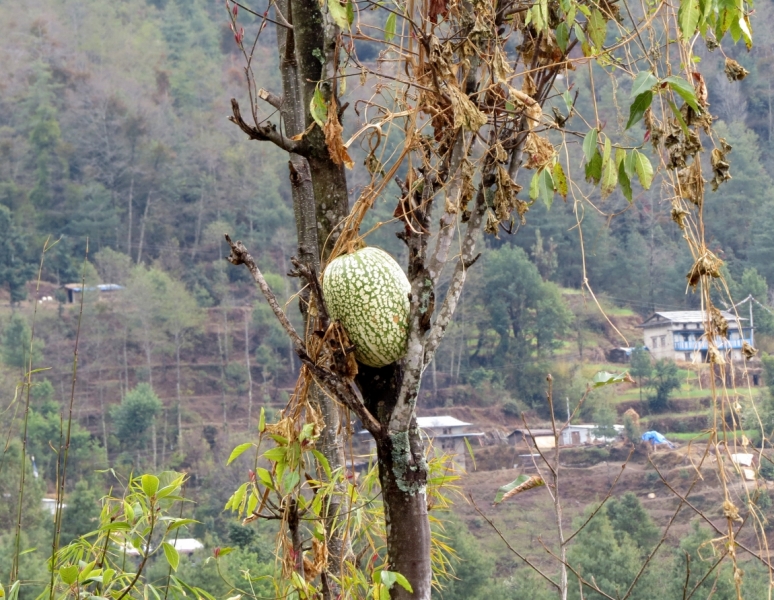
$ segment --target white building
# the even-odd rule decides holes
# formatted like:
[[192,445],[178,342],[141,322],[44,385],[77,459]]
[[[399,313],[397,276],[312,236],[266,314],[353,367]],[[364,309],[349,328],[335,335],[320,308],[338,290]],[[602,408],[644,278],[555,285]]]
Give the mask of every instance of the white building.
[[[466,438],[476,438],[485,435],[479,432],[467,432],[466,430],[471,424],[459,420],[450,416],[431,416],[429,417],[417,417],[417,424],[423,437],[430,441],[434,448],[452,456],[454,461],[465,468],[468,453],[467,446],[465,442]],[[369,448],[372,452],[375,448],[375,442],[368,431],[360,431],[360,435],[368,435]]]
[[[706,311],[674,311],[672,312],[657,312],[644,321],[641,326],[645,345],[654,359],[672,359],[676,361],[707,362],[707,339],[705,333]],[[732,359],[739,360],[743,359],[742,348],[745,341],[753,347],[753,328],[744,325],[745,320],[727,312],[721,312],[722,316],[728,321],[728,338],[716,338],[715,343],[718,349]]]
[[[204,545],[199,541],[193,538],[182,538],[176,539],[172,538],[167,540],[169,544],[173,546],[177,550],[179,554],[189,556],[198,550],[204,548]],[[127,556],[136,558],[142,556],[142,552],[128,543],[121,548]]]
[[467,446],[465,442],[466,438],[474,438],[483,436],[483,433],[472,433],[465,431],[471,424],[459,420],[450,416],[433,416],[431,417],[417,417],[417,424],[423,434],[433,443],[434,447],[453,456],[455,461],[464,467],[468,453]]
[[[598,425],[592,424],[569,424],[561,431],[560,438],[560,445],[565,446],[571,446],[587,444],[599,442],[612,442],[615,438],[600,436],[596,436],[594,432]],[[625,428],[621,425],[614,425],[617,435],[620,435]]]

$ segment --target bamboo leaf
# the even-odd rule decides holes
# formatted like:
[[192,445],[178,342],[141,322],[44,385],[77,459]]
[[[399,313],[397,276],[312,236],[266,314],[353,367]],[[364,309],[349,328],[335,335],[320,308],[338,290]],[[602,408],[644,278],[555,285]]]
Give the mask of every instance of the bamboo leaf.
[[322,467],[329,481],[331,478],[332,474],[329,462],[323,454],[317,450],[312,450],[312,454],[314,455],[318,462]]
[[177,519],[168,527],[168,531],[172,531],[180,527],[190,524],[195,523],[200,523],[197,520],[188,518],[180,518],[182,519]]
[[168,543],[167,541],[162,544],[165,556],[171,568],[176,571],[178,567],[179,563],[179,554],[175,547]]
[[540,476],[519,475],[514,481],[499,488],[494,499],[494,504],[496,505],[512,497],[517,494],[546,484]]
[[227,461],[227,465],[229,465],[251,447],[254,445],[250,442],[245,443],[241,444],[234,448],[231,453]]

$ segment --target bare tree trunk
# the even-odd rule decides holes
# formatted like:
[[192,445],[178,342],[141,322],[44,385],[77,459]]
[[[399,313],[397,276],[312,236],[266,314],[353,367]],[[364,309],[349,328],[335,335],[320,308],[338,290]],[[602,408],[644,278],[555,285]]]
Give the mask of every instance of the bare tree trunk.
[[133,198],[134,176],[133,171],[130,180],[129,194],[127,206],[128,217],[127,238],[127,255],[131,257],[132,236],[133,220]]
[[217,337],[220,360],[220,378],[222,398],[223,421],[224,431],[227,427],[227,413],[225,387],[226,383],[225,370],[225,363],[223,343],[221,334],[218,330]]
[[152,367],[152,349],[150,339],[150,334],[148,330],[146,325],[144,328],[144,347],[146,356],[146,360],[148,371],[148,382],[151,388],[153,388]]
[[129,388],[128,366],[127,345],[128,332],[128,328],[125,328],[124,332],[123,345],[123,356],[124,372],[125,388],[127,392]]
[[200,194],[195,235],[194,243],[193,243],[191,251],[191,261],[195,259],[199,244],[204,210],[204,201],[205,189],[203,184]]
[[244,333],[245,357],[248,381],[248,401],[247,418],[248,430],[250,430],[252,421],[253,387],[253,381],[251,372],[250,355],[249,321],[251,311],[249,306],[248,309],[244,311]]
[[156,421],[154,416],[152,423],[151,431],[152,443],[152,447],[153,467],[154,473],[157,469],[157,442]]
[[181,372],[180,351],[181,347],[180,332],[176,330],[175,335],[176,363],[176,396],[177,418],[178,429],[177,442],[178,451],[181,447],[182,449],[183,436],[181,424]]
[[164,420],[162,437],[161,456],[161,462],[162,466],[166,464],[166,456],[167,434],[168,421],[167,416],[167,411],[166,406],[163,410]]
[[144,213],[141,222],[139,243],[138,244],[137,260],[136,261],[138,265],[141,262],[143,250],[145,232],[145,228],[151,204],[152,192],[148,192]]
[[108,444],[107,429],[105,416],[104,395],[104,388],[100,386],[100,393],[99,395],[100,399],[101,419],[101,423],[103,442],[103,446],[105,449],[106,459],[109,451]]

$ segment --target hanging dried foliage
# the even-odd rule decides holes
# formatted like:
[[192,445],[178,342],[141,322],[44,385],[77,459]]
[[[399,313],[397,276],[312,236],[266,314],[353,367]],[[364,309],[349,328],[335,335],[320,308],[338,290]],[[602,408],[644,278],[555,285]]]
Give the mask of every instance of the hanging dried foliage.
[[726,57],[724,71],[729,81],[733,82],[742,80],[750,73],[746,69],[739,64],[736,60]]
[[353,168],[354,164],[345,147],[342,138],[343,126],[339,123],[337,104],[335,98],[331,98],[330,106],[328,107],[327,118],[323,129],[326,143],[331,159],[335,164],[340,166],[344,165],[349,169]]
[[710,251],[705,249],[703,253],[695,263],[687,275],[688,285],[694,288],[699,284],[701,277],[705,276],[709,276],[713,278],[721,278],[720,268],[724,262]]
[[710,309],[711,332],[724,338],[728,338],[728,331],[729,325],[727,320],[720,311],[715,307],[713,305]]
[[732,146],[728,144],[724,138],[719,138],[720,148],[713,148],[711,155],[711,165],[713,172],[713,177],[711,181],[711,186],[713,191],[717,191],[720,184],[732,178],[730,174],[730,166],[727,160],[727,154],[732,150]]
[[704,193],[704,185],[705,181],[702,176],[700,162],[694,158],[692,163],[678,172],[679,192],[681,197],[690,201],[697,206],[701,206],[703,201]]
[[677,202],[674,202],[672,206],[671,215],[672,220],[677,223],[680,229],[684,230],[686,226],[685,219],[688,214],[688,212],[681,207]]
[[553,159],[555,155],[555,150],[550,141],[540,136],[533,132],[529,132],[524,145],[524,151],[529,157],[528,161],[524,164],[527,169],[541,169],[547,166]]

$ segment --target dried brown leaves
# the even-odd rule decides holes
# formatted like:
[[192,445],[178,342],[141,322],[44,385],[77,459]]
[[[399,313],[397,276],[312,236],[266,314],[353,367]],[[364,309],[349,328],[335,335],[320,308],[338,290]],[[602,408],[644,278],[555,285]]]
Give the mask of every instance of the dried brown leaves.
[[728,338],[728,322],[722,314],[716,307],[712,306],[710,310],[711,330],[714,334],[719,335],[724,338]]
[[354,164],[343,144],[342,136],[343,128],[339,121],[336,100],[332,97],[327,113],[327,120],[323,129],[326,143],[331,159],[338,166],[344,165],[349,169],[353,168]]
[[540,169],[545,167],[552,161],[556,151],[550,141],[538,135],[533,132],[529,132],[524,145],[524,152],[528,154],[529,159],[524,166],[529,169]]
[[736,61],[730,58],[726,57],[724,71],[729,81],[733,82],[742,80],[750,73]]
[[679,192],[681,197],[690,201],[697,206],[701,206],[703,201],[704,193],[704,185],[705,181],[702,176],[700,161],[694,159],[692,163],[678,172]]
[[455,129],[463,128],[475,132],[487,123],[487,116],[477,108],[475,104],[470,99],[455,83],[449,83],[446,89],[451,101],[454,118],[454,125]]
[[727,160],[727,154],[732,150],[732,146],[728,144],[724,138],[720,138],[720,148],[713,148],[711,155],[711,165],[713,172],[713,178],[711,181],[712,190],[716,192],[720,184],[732,178],[730,174],[730,166]]
[[705,249],[703,253],[694,264],[686,277],[690,286],[694,288],[698,285],[702,276],[709,276],[713,278],[721,278],[720,268],[724,262],[710,251]]
[[312,558],[311,560],[305,555],[303,559],[304,569],[304,576],[307,581],[311,581],[318,577],[324,570],[328,560],[328,551],[326,543],[317,539],[312,539]]

